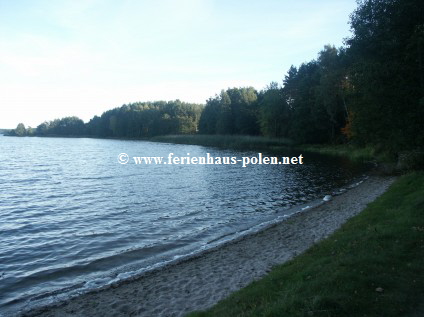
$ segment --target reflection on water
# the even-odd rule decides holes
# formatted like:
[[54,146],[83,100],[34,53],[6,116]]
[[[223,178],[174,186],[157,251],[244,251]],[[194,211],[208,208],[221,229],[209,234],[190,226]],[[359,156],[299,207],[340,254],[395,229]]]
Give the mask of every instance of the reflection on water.
[[[177,156],[218,156],[258,156],[253,152],[244,152],[194,146],[118,140],[0,137],[0,179],[1,189],[0,218],[0,308],[9,311],[37,303],[41,300],[104,285],[114,279],[126,277],[130,274],[196,251],[243,231],[291,212],[288,208],[319,198],[351,182],[364,169],[342,160],[304,154],[304,165],[250,165],[243,169],[240,165],[137,165],[131,161],[125,165],[119,164],[117,158],[119,153],[126,153],[130,156],[167,156],[170,152]],[[301,153],[279,153],[285,156],[297,156]]]

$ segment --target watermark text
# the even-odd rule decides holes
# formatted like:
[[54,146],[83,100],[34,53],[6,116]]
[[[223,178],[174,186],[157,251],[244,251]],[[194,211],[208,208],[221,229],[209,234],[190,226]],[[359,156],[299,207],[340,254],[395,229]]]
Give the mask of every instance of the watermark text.
[[141,165],[234,165],[239,164],[243,167],[250,165],[300,165],[304,164],[303,160],[304,158],[302,154],[298,156],[288,157],[265,156],[261,153],[257,153],[257,155],[240,157],[232,156],[212,156],[209,152],[204,156],[192,156],[188,152],[186,156],[178,156],[173,153],[169,153],[167,157],[139,156],[133,156],[131,161],[129,155],[125,153],[118,154],[118,162],[121,164],[126,164],[132,161],[134,164]]

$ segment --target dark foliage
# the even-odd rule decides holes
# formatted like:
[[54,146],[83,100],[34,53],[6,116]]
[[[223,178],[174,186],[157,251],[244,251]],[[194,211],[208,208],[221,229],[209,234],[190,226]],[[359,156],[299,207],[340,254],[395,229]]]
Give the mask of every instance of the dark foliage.
[[291,66],[281,86],[274,82],[260,92],[251,87],[229,88],[207,100],[205,107],[179,101],[134,103],[110,110],[93,118],[85,125],[75,116],[43,123],[34,130],[21,124],[9,134],[18,136],[31,135],[86,135],[104,137],[140,138],[171,134],[195,134],[198,130],[201,134],[240,135],[262,135],[275,138],[289,138],[298,143],[318,144],[354,143],[393,153],[423,148],[424,138],[424,0],[359,0],[357,9],[352,13],[350,21],[352,36],[346,40],[346,47],[342,48],[326,45],[315,60],[304,63],[298,67]]

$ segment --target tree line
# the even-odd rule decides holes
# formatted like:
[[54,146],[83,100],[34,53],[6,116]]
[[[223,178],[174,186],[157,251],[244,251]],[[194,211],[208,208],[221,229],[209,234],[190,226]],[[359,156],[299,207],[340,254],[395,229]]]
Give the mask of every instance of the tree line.
[[208,99],[205,105],[191,104],[178,101],[135,103],[113,109],[93,118],[86,124],[76,117],[65,118],[43,123],[35,129],[27,129],[21,124],[11,133],[17,135],[86,135],[102,137],[147,137],[169,134],[225,134],[258,135],[281,138],[289,138],[298,143],[352,143],[382,147],[394,151],[423,147],[424,138],[424,0],[361,0],[350,18],[351,36],[345,40],[345,46],[340,48],[327,44],[314,60],[290,67],[281,84],[273,82],[260,92],[251,87],[229,88]]
[[35,128],[30,128],[26,129],[22,123],[18,124],[17,128],[11,131],[8,135],[21,136],[82,136],[105,137],[128,138],[146,138],[166,134],[193,134],[197,132],[198,123],[203,107],[202,105],[186,103],[175,99],[175,101],[139,102],[133,103],[109,110],[105,112],[100,116],[95,116],[86,124],[77,117],[67,117],[42,123]]
[[424,0],[365,0],[358,2],[358,8],[351,14],[350,21],[352,36],[346,39],[344,47],[338,48],[327,44],[314,60],[304,63],[297,67],[292,66],[285,76],[282,86],[272,82],[266,89],[258,92],[251,88],[229,89],[208,100],[199,123],[199,132],[206,134],[253,134],[276,137],[288,137],[299,143],[355,143],[363,146],[369,145],[393,152],[422,147],[424,143]]

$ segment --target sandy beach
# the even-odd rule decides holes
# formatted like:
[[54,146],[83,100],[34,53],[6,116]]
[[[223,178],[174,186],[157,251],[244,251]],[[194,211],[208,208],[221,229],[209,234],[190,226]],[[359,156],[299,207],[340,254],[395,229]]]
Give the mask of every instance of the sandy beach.
[[249,235],[180,262],[109,287],[74,298],[56,305],[40,308],[26,313],[22,316],[176,316],[183,316],[192,311],[206,309],[233,292],[266,275],[275,265],[283,263],[304,251],[315,243],[326,237],[341,226],[346,220],[362,211],[366,206],[384,192],[393,181],[394,177],[385,177],[371,176],[361,184],[319,206],[297,214],[282,222],[254,234]]

